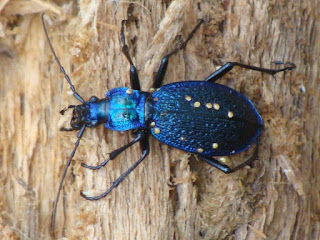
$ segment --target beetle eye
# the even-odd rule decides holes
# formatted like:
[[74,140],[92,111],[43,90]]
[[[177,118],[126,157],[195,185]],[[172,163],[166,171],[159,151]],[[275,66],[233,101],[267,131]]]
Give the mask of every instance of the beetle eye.
[[94,102],[99,100],[100,99],[95,96],[91,96],[89,100],[89,102]]

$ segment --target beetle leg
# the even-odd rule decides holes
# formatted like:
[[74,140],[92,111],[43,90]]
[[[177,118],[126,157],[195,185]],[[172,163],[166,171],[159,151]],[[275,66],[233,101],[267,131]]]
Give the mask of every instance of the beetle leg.
[[93,197],[89,197],[84,194],[82,190],[80,193],[80,195],[86,199],[89,200],[98,200],[106,196],[107,195],[124,180],[124,178],[134,170],[145,158],[149,153],[150,149],[148,138],[148,134],[145,134],[145,132],[142,132],[140,141],[142,148],[142,154],[139,160],[136,162],[126,171],[118,178],[114,181],[112,185],[107,191],[100,195]]
[[252,162],[255,158],[253,156],[251,157],[247,160],[236,167],[235,168],[231,168],[228,166],[224,164],[223,164],[218,160],[214,158],[209,158],[201,156],[201,159],[213,166],[227,174],[232,173],[246,166]]
[[226,165],[221,163],[220,161],[213,158],[209,158],[202,156],[200,156],[201,159],[208,163],[212,166],[224,172],[225,173],[230,173],[231,170],[229,166]]
[[61,127],[60,130],[61,131],[67,131],[65,132],[70,131],[74,131],[78,129],[70,128]]
[[168,63],[168,59],[173,55],[182,50],[185,48],[188,42],[193,36],[200,26],[200,25],[205,21],[201,19],[196,26],[189,35],[185,41],[179,44],[179,46],[164,57],[162,58],[160,67],[159,68],[157,73],[152,87],[155,88],[159,88],[162,84],[167,68]]
[[83,163],[81,163],[82,166],[89,169],[94,170],[100,169],[102,167],[106,165],[109,161],[114,159],[121,153],[131,146],[137,142],[141,140],[142,136],[143,135],[139,134],[138,135],[134,140],[127,144],[111,152],[108,159],[107,159],[103,162],[100,164],[96,166],[90,166]]
[[271,75],[275,75],[276,73],[288,70],[292,70],[292,69],[296,68],[296,65],[292,63],[285,63],[289,66],[279,69],[270,69],[253,66],[244,64],[237,62],[228,62],[205,79],[204,81],[212,82],[212,83],[216,81],[226,74],[227,73],[232,70],[234,66],[239,66],[239,67],[252,70],[257,71]]
[[136,67],[134,65],[130,55],[128,46],[125,42],[124,25],[127,20],[122,20],[121,25],[121,29],[120,36],[122,44],[122,51],[126,57],[130,64],[130,80],[132,89],[139,90],[141,90],[140,83]]
[[246,166],[248,166],[252,167],[251,165],[254,160],[258,158],[259,145],[259,141],[257,141],[257,144],[254,152],[252,156],[248,159],[234,168],[230,168],[230,167],[224,164],[223,164],[218,160],[213,158],[209,158],[204,156],[200,156],[202,160],[206,161],[206,162],[227,174],[232,173]]

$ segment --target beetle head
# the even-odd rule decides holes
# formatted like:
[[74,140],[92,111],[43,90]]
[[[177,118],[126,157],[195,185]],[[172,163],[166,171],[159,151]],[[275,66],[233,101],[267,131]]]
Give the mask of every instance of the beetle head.
[[60,111],[60,114],[63,115],[67,110],[72,108],[73,109],[71,121],[70,122],[71,128],[65,128],[63,127],[59,129],[62,131],[69,131],[80,130],[83,125],[85,125],[88,127],[93,127],[99,124],[101,122],[99,122],[94,119],[92,119],[91,113],[90,109],[91,111],[92,104],[99,102],[98,98],[94,96],[93,96],[87,101],[80,105],[70,105],[66,108]]

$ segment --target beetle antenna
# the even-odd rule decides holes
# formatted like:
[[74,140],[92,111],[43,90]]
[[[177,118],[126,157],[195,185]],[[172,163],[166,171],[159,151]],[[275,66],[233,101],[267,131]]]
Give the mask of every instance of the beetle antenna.
[[76,151],[84,132],[86,125],[84,124],[81,128],[77,135],[77,140],[75,144],[74,148],[65,166],[60,183],[58,191],[56,198],[55,202],[54,200],[54,205],[51,218],[51,231],[52,235],[54,235],[55,227],[55,223],[57,208],[58,203],[60,195],[61,190],[63,185],[64,179],[65,179],[68,168],[70,166],[72,159],[74,156]]
[[61,72],[62,72],[70,86],[72,91],[73,91],[73,96],[82,103],[86,103],[85,102],[81,96],[79,95],[75,89],[74,85],[73,85],[71,80],[65,71],[60,62],[57,56],[51,43],[50,39],[48,35],[47,30],[45,25],[43,15],[44,17],[44,12],[41,16],[42,23],[46,37],[52,53],[54,56],[55,60],[57,63],[59,67]]

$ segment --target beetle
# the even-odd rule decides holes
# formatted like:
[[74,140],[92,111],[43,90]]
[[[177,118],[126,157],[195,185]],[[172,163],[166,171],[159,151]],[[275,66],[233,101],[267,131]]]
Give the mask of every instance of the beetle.
[[237,62],[228,62],[202,81],[189,81],[177,82],[161,86],[167,69],[169,58],[184,48],[204,21],[200,20],[185,41],[163,58],[152,86],[155,92],[145,92],[141,90],[138,74],[130,55],[128,46],[125,41],[124,28],[126,20],[122,20],[120,36],[122,45],[122,51],[130,64],[130,78],[131,88],[123,87],[112,89],[107,93],[105,98],[100,99],[93,95],[87,102],[78,94],[69,77],[62,66],[54,50],[48,35],[42,14],[42,23],[47,40],[52,53],[60,69],[71,88],[73,95],[82,104],[78,105],[70,105],[59,113],[63,114],[69,109],[73,109],[72,118],[70,124],[72,128],[60,128],[61,131],[78,131],[76,143],[63,172],[53,210],[51,221],[51,230],[54,231],[57,205],[65,176],[68,168],[75,153],[86,128],[93,128],[101,124],[110,130],[119,131],[133,130],[135,138],[125,145],[111,152],[108,159],[96,166],[91,166],[81,163],[83,167],[94,170],[99,169],[115,158],[126,149],[139,142],[142,150],[141,157],[132,166],[113,182],[112,186],[105,192],[98,196],[91,197],[86,195],[81,191],[81,196],[88,200],[98,200],[104,197],[122,182],[124,178],[136,168],[147,156],[150,150],[148,138],[150,134],[160,141],[172,147],[198,155],[201,159],[225,173],[232,173],[249,164],[256,158],[258,147],[252,157],[235,167],[231,168],[214,158],[214,156],[224,156],[236,154],[249,148],[251,144],[257,140],[263,128],[263,122],[262,118],[250,100],[240,93],[226,86],[215,83],[221,77],[232,70],[234,66],[257,71],[271,75],[295,68],[294,63],[285,63],[289,66],[279,69],[268,69],[244,64]]

